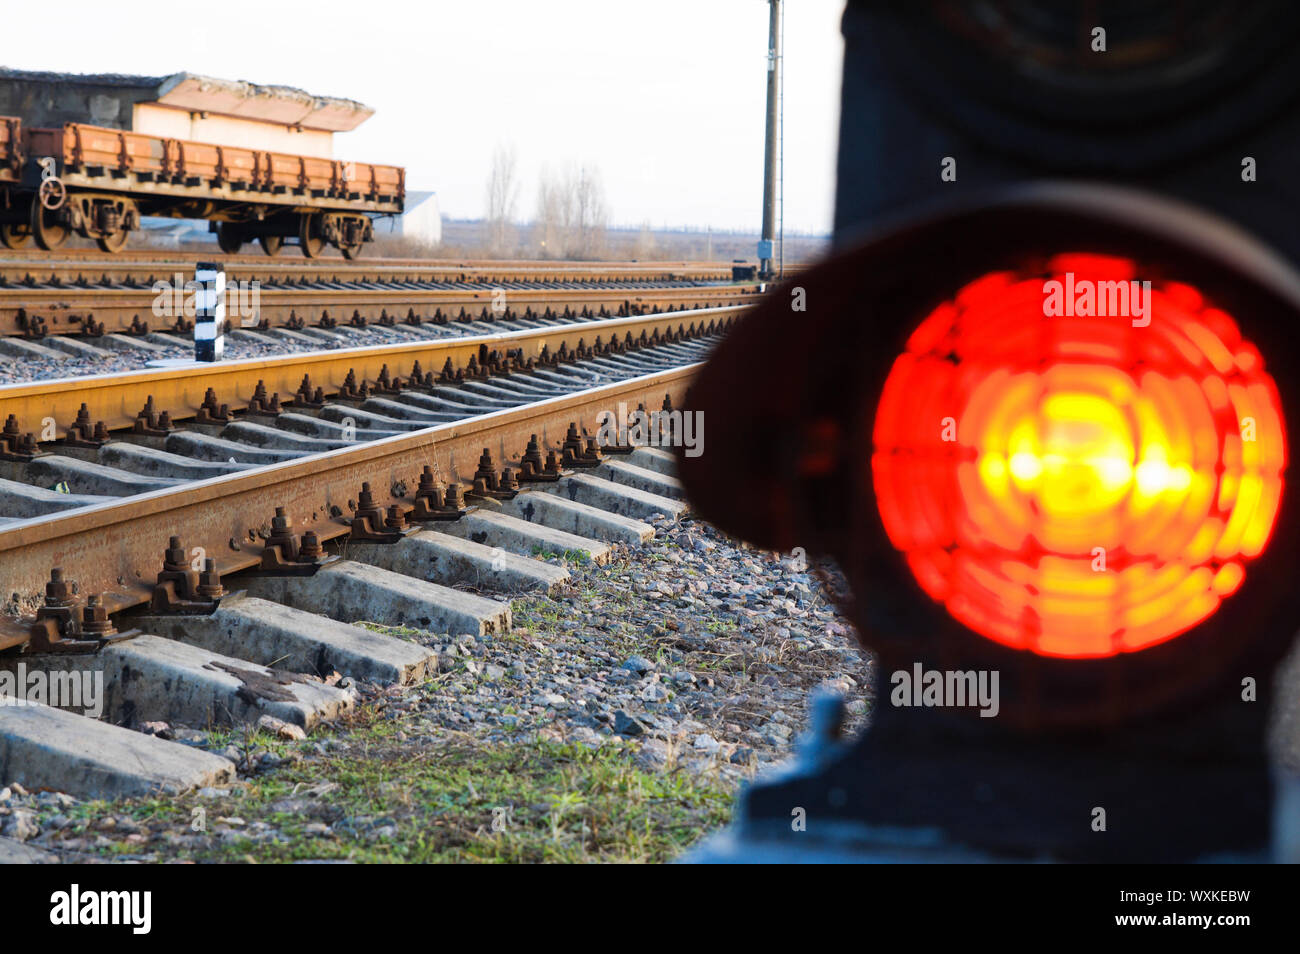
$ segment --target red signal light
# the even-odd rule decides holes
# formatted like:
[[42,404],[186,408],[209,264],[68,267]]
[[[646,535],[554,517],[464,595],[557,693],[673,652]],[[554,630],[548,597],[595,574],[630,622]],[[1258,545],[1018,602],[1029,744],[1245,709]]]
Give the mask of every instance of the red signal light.
[[[1198,210],[1140,193],[1091,184],[1041,183],[951,202],[890,224],[776,290],[721,343],[691,388],[691,406],[716,422],[707,455],[679,458],[679,475],[698,515],[762,548],[832,558],[845,575],[840,598],[884,673],[914,667],[1000,673],[1000,724],[1035,734],[1115,726],[1240,696],[1244,679],[1271,671],[1293,644],[1300,603],[1291,556],[1300,537],[1300,509],[1284,479],[1289,448],[1300,438],[1299,270],[1247,234]],[[1150,308],[1124,315],[1098,307],[1050,308],[1046,284],[1072,275],[1076,284],[1150,280]],[[791,316],[796,294],[808,312]]]
[[1101,299],[1071,314],[1045,313],[1046,281],[1116,292],[1141,277],[1131,259],[1073,254],[1054,257],[1042,274],[993,272],[970,283],[917,326],[888,375],[875,417],[871,469],[879,513],[887,535],[925,592],[968,628],[1003,645],[1055,657],[1103,657],[1140,650],[1175,637],[1211,616],[1243,581],[1249,561],[1264,551],[1276,523],[1286,463],[1285,428],[1278,391],[1254,345],[1242,338],[1235,321],[1186,283],[1152,282],[1146,314],[1132,301],[1125,314],[1098,314]]

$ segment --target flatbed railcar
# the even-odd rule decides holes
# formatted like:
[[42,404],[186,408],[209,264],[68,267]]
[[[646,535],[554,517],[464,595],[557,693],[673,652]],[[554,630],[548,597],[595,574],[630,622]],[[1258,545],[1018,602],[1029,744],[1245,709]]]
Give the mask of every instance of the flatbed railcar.
[[405,176],[403,168],[180,140],[72,122],[57,128],[25,128],[19,118],[0,116],[0,242],[12,249],[22,248],[32,241],[45,251],[60,247],[72,233],[94,239],[101,249],[112,253],[123,248],[143,216],[207,219],[222,251],[237,253],[244,243],[257,240],[267,255],[277,255],[287,240],[296,241],[307,258],[319,256],[326,245],[337,247],[347,259],[356,258],[365,242],[373,239],[373,218],[404,212]]

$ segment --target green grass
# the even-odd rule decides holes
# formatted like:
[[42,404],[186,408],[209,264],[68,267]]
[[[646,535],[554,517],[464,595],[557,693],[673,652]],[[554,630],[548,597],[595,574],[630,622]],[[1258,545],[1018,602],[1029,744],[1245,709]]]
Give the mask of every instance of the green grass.
[[420,642],[422,637],[427,637],[431,634],[427,631],[405,626],[392,626],[364,620],[355,622],[353,625],[375,632],[391,635],[412,642]]
[[534,546],[531,552],[533,556],[544,560],[555,559],[561,559],[565,562],[579,564],[588,564],[591,560],[590,551],[584,550],[566,549],[562,552],[553,550],[539,544]]
[[[423,747],[389,739],[398,727],[381,721],[353,735],[349,749],[283,767],[252,782],[242,796],[218,801],[189,798],[83,803],[71,809],[72,835],[90,830],[112,838],[112,830],[100,830],[95,821],[109,811],[147,826],[189,829],[193,806],[205,808],[209,835],[194,837],[174,855],[188,860],[280,862],[307,859],[345,859],[363,862],[658,862],[672,859],[704,833],[727,822],[734,793],[724,782],[675,771],[648,771],[636,766],[633,748],[614,741],[598,749],[529,737],[493,745],[461,737]],[[223,816],[271,823],[287,837],[283,842],[214,836]],[[145,852],[157,847],[116,841],[95,851],[108,856]],[[298,793],[326,782],[338,787],[316,798],[304,798]],[[338,825],[335,834],[322,836],[305,831],[314,822]]]

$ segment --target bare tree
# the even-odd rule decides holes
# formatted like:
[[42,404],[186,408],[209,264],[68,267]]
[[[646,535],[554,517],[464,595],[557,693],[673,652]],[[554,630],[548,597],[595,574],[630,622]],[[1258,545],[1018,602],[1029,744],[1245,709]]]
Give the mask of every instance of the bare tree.
[[633,254],[636,260],[641,261],[653,259],[656,255],[657,247],[656,238],[649,221],[645,220],[641,225],[633,247]]
[[535,240],[543,257],[562,257],[564,253],[563,246],[565,241],[564,234],[566,226],[562,183],[544,164],[539,175],[538,192],[538,204],[535,225]]
[[544,165],[539,179],[537,216],[535,226],[535,237],[542,255],[547,257],[594,258],[603,252],[608,221],[608,209],[602,182],[598,170],[587,166],[577,167],[570,165],[561,173],[554,173]]
[[517,155],[513,145],[498,144],[494,150],[487,186],[487,221],[489,229],[489,240],[495,253],[501,253],[511,242],[519,189],[517,170]]
[[603,184],[597,168],[584,166],[579,169],[573,181],[576,241],[575,256],[583,258],[594,258],[603,252],[606,228],[608,223],[608,209]]

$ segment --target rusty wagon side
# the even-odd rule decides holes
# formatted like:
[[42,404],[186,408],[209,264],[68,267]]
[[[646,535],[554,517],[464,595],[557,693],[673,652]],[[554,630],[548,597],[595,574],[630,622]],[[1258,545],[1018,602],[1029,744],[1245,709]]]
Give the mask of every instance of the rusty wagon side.
[[121,249],[143,215],[206,219],[212,222],[223,251],[236,252],[245,241],[258,240],[267,254],[276,255],[287,239],[296,239],[306,256],[315,257],[329,243],[352,259],[373,236],[372,217],[403,212],[406,178],[403,168],[188,141],[70,122],[59,128],[24,128],[17,118],[0,117],[0,241],[15,249],[34,239],[42,249],[58,248],[73,232],[95,239],[106,252]]

